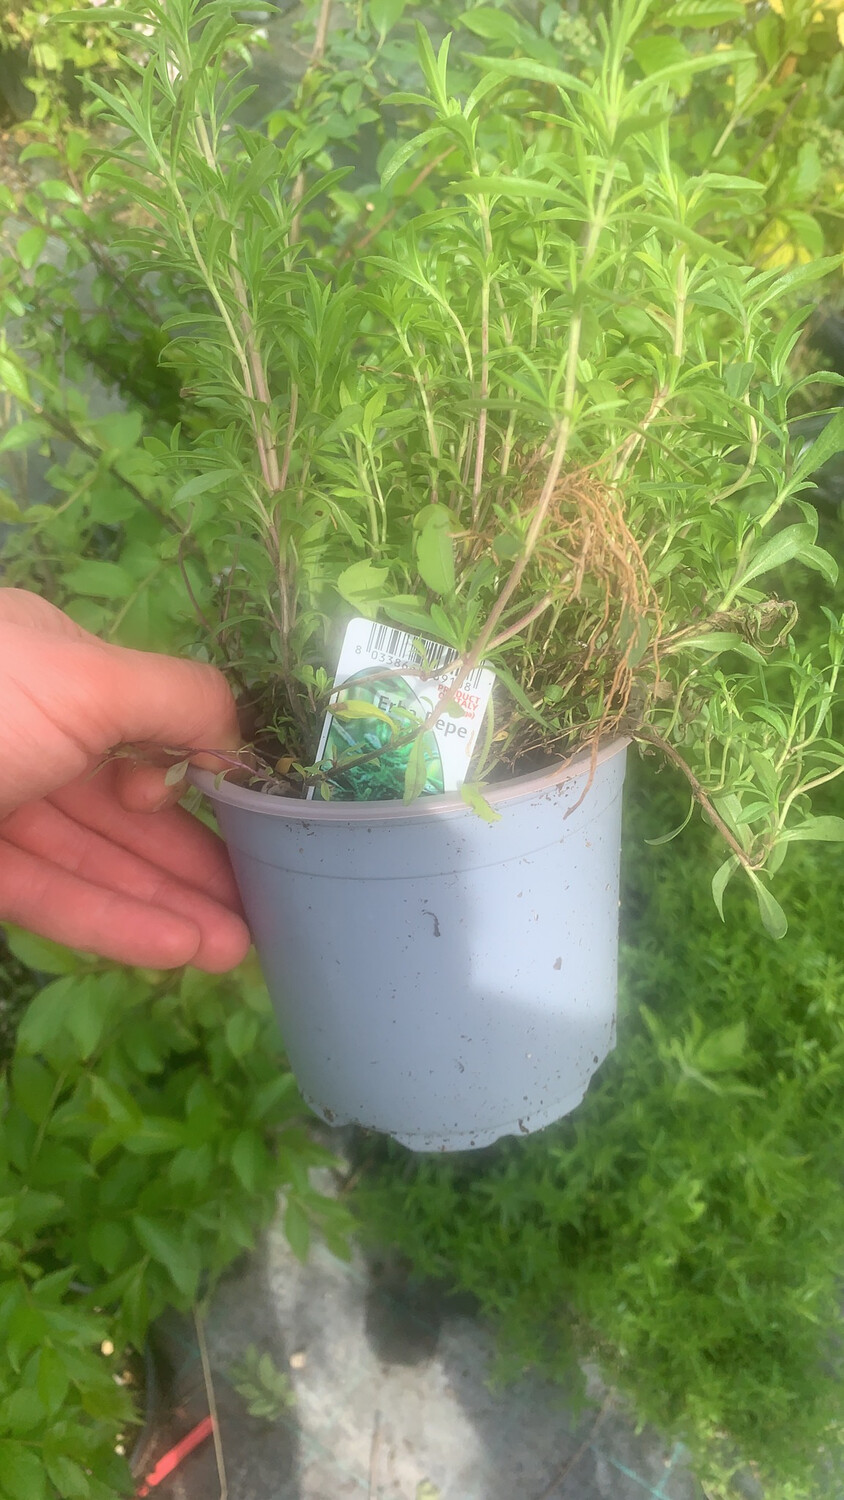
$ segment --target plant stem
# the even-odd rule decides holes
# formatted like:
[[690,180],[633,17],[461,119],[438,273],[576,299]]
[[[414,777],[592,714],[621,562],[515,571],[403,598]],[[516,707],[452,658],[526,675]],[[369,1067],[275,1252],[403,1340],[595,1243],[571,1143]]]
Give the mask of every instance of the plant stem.
[[748,108],[764,90],[776,75],[783,62],[785,54],[782,54],[777,60],[762,79],[755,86],[745,98],[741,107],[735,110],[727,123],[712,152],[712,160],[717,160],[732,133],[747,115]]
[[[232,287],[240,321],[242,340],[238,339],[227,308],[224,319],[237,358],[241,366],[245,392],[250,406],[250,418],[262,473],[267,490],[271,495],[279,489],[279,463],[269,415],[271,399],[267,374],[256,335],[246,288],[239,264],[237,237],[233,226],[230,246]],[[216,175],[220,173],[220,166],[203,117],[196,118],[197,139],[207,166]],[[215,285],[212,292],[222,312],[223,304]],[[223,213],[223,204],[217,199],[219,211]],[[206,279],[210,289],[211,280],[209,272]],[[260,414],[255,408],[260,405]]]
[[498,648],[524,629],[543,613],[554,600],[554,595],[549,593],[523,617],[503,631],[490,642],[487,649],[491,651]]
[[753,169],[759,162],[767,150],[773,143],[802,97],[808,86],[805,79],[780,115],[776,119],[768,134],[747,162],[742,165],[742,175],[749,176]]
[[[571,319],[565,369],[562,409],[551,459],[522,551],[515,563],[474,645],[468,654],[454,682],[439,706],[438,714],[460,689],[466,678],[480,662],[494,636],[497,625],[519,585],[537,544],[553,499],[566,456],[573,427],[573,410],[577,386],[577,370],[583,319],[581,310],[577,305],[577,290],[575,286],[575,307]],[[608,162],[597,205],[590,223],[582,260],[581,277],[587,271],[597,251],[615,171],[615,159]]]
[[705,789],[675,747],[651,727],[639,726],[628,730],[632,738],[650,744],[659,750],[685,776],[695,798],[728,846],[744,868],[751,872],[761,867],[764,862],[764,856],[753,859],[742,846],[715,807]]
[[205,1333],[204,1320],[197,1306],[193,1310],[194,1320],[209,1411],[213,1424],[212,1430],[216,1463],[220,1488],[219,1500],[228,1500],[228,1486],[222,1442],[220,1434],[216,1398]]
[[781,828],[793,802],[797,796],[809,793],[817,788],[834,780],[844,773],[844,764],[810,781],[801,784],[786,798],[780,811],[780,824]]
[[[312,72],[322,60],[325,52],[333,0],[321,0],[313,44],[306,69],[299,86],[296,104],[300,104],[304,87]],[[299,238],[301,225],[298,209],[305,191],[306,177],[304,169],[301,169],[295,181],[291,193],[291,201],[294,211],[289,237],[291,245],[296,244]]]
[[[488,417],[490,330],[490,264],[493,248],[489,208],[485,196],[478,196],[478,210],[481,220],[487,264],[484,271],[481,293],[481,370],[480,393],[481,408],[478,421],[472,496],[472,525],[476,530],[479,524]],[[475,163],[474,170],[479,171]]]
[[[417,174],[407,189],[406,197],[411,198],[417,189],[442,162],[458,148],[450,144],[447,148],[425,165]],[[397,206],[393,206],[370,228],[354,246],[358,253],[364,250],[384,227],[395,217]],[[348,240],[341,253],[341,259],[345,260],[352,251],[352,243]]]
[[[241,369],[251,425],[263,479],[270,500],[284,488],[289,472],[298,406],[298,390],[292,387],[286,444],[281,465],[270,416],[272,400],[268,375],[255,328],[245,282],[239,264],[237,236],[233,225],[230,239],[231,283],[243,341],[238,337],[224,300],[207,272],[206,280],[221,312]],[[281,658],[281,672],[293,716],[306,736],[309,726],[299,701],[293,678],[290,641],[295,615],[295,575],[289,549],[282,544],[280,518],[277,514],[272,540],[279,594],[278,626]],[[200,115],[196,122],[197,140],[206,165],[215,174],[220,173],[220,165],[204,119]],[[198,264],[205,265],[197,244],[194,254]],[[220,213],[224,212],[222,201],[217,199]],[[268,516],[266,526],[269,531],[272,525]]]
[[298,411],[299,394],[298,385],[294,382],[290,389],[290,399],[287,431],[278,485],[278,491],[284,491],[287,484],[295,434]]
[[194,551],[199,551],[187,532],[143,493],[132,481],[124,477],[115,464],[106,460],[104,453],[86,440],[72,424],[49,409],[32,403],[31,408],[33,414],[44,420],[57,435],[72,443],[116,477],[149,514],[153,516],[162,527],[180,536],[185,546]]

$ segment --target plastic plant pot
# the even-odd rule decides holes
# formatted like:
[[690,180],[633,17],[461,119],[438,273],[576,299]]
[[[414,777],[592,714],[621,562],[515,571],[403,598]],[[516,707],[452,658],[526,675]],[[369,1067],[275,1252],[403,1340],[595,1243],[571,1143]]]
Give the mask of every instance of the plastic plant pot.
[[328,1124],[357,1124],[387,1133],[413,1150],[453,1151],[487,1146],[503,1135],[533,1132],[574,1110],[615,1039],[621,798],[627,741],[616,741],[600,752],[590,786],[590,758],[487,788],[487,798],[501,817],[486,823],[456,795],[431,796],[406,806],[398,802],[312,802],[276,797],[229,784],[197,770],[191,776],[215,805],[292,1067],[306,1101]]

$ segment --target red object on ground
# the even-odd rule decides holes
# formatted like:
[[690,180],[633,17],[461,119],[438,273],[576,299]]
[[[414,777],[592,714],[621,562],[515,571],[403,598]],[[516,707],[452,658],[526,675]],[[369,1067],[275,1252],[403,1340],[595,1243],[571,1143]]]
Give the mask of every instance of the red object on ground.
[[181,1463],[184,1459],[212,1434],[214,1427],[214,1420],[210,1415],[205,1418],[165,1454],[136,1490],[136,1497],[143,1497],[148,1495],[151,1489],[162,1483]]

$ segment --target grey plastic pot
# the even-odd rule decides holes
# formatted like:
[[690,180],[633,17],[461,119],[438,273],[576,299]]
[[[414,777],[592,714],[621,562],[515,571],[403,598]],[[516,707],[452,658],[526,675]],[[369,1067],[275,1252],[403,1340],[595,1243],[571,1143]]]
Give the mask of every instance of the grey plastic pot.
[[197,770],[192,777],[215,805],[291,1063],[306,1101],[330,1124],[357,1123],[389,1134],[412,1149],[449,1151],[489,1145],[503,1135],[532,1132],[565,1115],[579,1103],[595,1070],[614,1044],[615,1026],[621,797],[627,742],[619,740],[602,750],[588,792],[589,759],[487,789],[500,820],[487,824],[456,795],[429,797],[407,807],[398,802],[326,803],[277,798],[230,785]]

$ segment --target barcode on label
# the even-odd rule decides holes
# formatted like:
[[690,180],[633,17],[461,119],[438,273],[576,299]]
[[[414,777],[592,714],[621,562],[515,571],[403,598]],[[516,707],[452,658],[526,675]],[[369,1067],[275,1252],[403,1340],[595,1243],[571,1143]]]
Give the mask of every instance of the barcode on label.
[[[458,650],[385,624],[372,624],[367,648],[369,652],[380,652],[398,659],[402,666],[410,666],[437,673],[445,673],[458,657]],[[463,685],[465,690],[477,689],[484,669],[479,666],[471,672]]]

